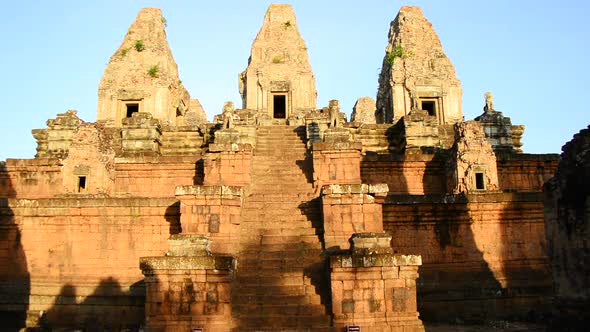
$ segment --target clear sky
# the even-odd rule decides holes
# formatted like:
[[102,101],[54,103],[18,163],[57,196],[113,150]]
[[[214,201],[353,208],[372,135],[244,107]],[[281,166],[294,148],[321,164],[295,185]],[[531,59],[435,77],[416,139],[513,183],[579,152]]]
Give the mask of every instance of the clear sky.
[[[438,33],[446,53],[454,65],[463,89],[463,111],[466,119],[472,119],[482,113],[484,91],[494,93],[495,108],[511,118],[513,123],[526,125],[523,150],[528,153],[559,153],[562,145],[589,123],[590,96],[588,92],[590,49],[590,1],[539,1],[504,0],[482,1],[307,0],[291,1],[300,31],[307,44],[318,91],[318,107],[326,106],[329,99],[339,99],[348,117],[356,99],[363,96],[376,97],[378,75],[383,59],[389,25],[402,5],[418,5]],[[0,158],[33,158],[36,145],[30,130],[46,127],[45,121],[69,109],[75,109],[84,121],[93,122],[96,116],[97,88],[108,60],[119,46],[128,28],[142,7],[161,7],[168,24],[167,31],[168,41],[179,68],[181,78],[192,97],[200,100],[210,119],[220,112],[224,101],[231,101],[240,106],[237,77],[246,67],[251,45],[261,25],[269,1],[142,1],[138,0],[68,1],[23,1],[3,2],[0,24],[0,59],[2,78],[0,82]]]

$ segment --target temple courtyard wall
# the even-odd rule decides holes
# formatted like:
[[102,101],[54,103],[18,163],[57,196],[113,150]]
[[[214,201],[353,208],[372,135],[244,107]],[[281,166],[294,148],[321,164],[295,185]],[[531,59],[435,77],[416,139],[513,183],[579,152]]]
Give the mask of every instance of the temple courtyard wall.
[[[28,313],[28,321],[43,320],[80,324],[96,321],[117,327],[136,326],[143,321],[145,292],[142,275],[138,265],[140,257],[165,255],[169,236],[181,232],[178,200],[174,196],[173,187],[201,183],[204,161],[198,157],[159,157],[158,163],[143,158],[120,158],[114,166],[112,195],[67,193],[59,164],[44,160],[8,160],[0,171],[3,191],[0,211],[5,235],[0,240],[3,260],[8,262],[0,275],[5,292],[0,307],[4,310],[15,311],[15,299]],[[498,172],[502,191],[455,195],[445,194],[442,184],[446,175],[445,160],[433,155],[419,154],[396,158],[381,156],[365,156],[361,164],[362,183],[388,183],[391,191],[383,203],[383,228],[392,235],[392,247],[396,252],[423,256],[417,283],[418,309],[424,320],[479,320],[495,317],[523,318],[545,314],[551,294],[551,277],[545,252],[545,234],[541,185],[557,166],[556,155],[522,155],[510,158],[498,158]],[[353,162],[344,162],[344,166],[355,167]]]

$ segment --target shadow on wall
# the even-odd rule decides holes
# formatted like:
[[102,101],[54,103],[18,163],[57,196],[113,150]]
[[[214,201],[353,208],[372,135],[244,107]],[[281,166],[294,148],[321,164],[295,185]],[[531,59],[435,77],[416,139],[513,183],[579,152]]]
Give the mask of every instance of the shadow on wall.
[[27,265],[27,261],[25,253],[21,243],[21,230],[15,221],[14,215],[9,203],[9,198],[17,196],[15,190],[6,172],[5,164],[0,161],[0,249],[0,325],[3,331],[18,331],[26,325],[30,291],[30,278]]
[[175,202],[166,209],[165,214],[165,218],[169,225],[169,231],[170,235],[180,234],[182,231],[182,227],[180,221],[180,202]]
[[528,194],[510,195],[514,197],[509,203],[504,205],[499,214],[499,220],[497,240],[499,244],[498,257],[497,278],[503,286],[503,299],[505,303],[502,309],[503,316],[510,319],[531,321],[541,323],[546,323],[550,310],[550,300],[553,296],[553,289],[551,271],[546,253],[547,243],[546,243],[542,201],[533,201],[526,198],[536,194]]
[[[474,220],[470,216],[467,198],[462,195],[451,198],[447,196],[433,200],[430,206],[431,211],[422,216],[415,216],[418,227],[423,223],[431,226],[430,232],[427,236],[435,241],[429,241],[431,248],[422,248],[423,265],[419,271],[420,275],[418,282],[418,305],[421,315],[426,321],[469,322],[479,323],[496,317],[497,300],[503,296],[503,291],[478,245],[473,226],[479,222]],[[454,199],[452,203],[445,201],[449,198]]]
[[[392,246],[397,253],[422,255],[423,264],[420,268],[417,286],[418,309],[423,320],[455,323],[460,322],[479,322],[495,317],[496,298],[501,297],[503,292],[500,284],[496,279],[477,244],[473,230],[474,221],[471,217],[466,195],[423,194],[409,195],[406,187],[406,194],[389,195],[383,207],[384,229],[392,234]],[[422,187],[427,188],[433,185],[426,182],[433,180],[432,174],[441,172],[440,158],[436,157],[426,164]],[[404,182],[410,185],[407,181],[417,181],[407,177]],[[444,181],[446,177],[434,177]]]
[[139,331],[144,319],[145,288],[142,281],[133,284],[128,291],[124,291],[116,279],[109,277],[101,280],[93,292],[87,296],[78,295],[76,287],[70,284],[64,284],[52,307],[43,314],[39,323],[42,331],[49,331],[60,328],[69,330],[76,329],[87,332],[118,331]]

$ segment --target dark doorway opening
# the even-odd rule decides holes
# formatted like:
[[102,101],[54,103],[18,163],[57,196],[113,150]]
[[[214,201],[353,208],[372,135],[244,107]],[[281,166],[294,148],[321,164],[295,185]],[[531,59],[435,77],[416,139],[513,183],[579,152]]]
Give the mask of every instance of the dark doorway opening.
[[285,119],[286,117],[286,96],[284,95],[273,95],[273,118],[280,119]]
[[427,111],[430,116],[436,116],[436,102],[433,100],[422,100],[421,104],[422,110]]
[[83,192],[86,188],[86,176],[79,176],[78,179],[78,192]]
[[484,175],[484,173],[478,172],[475,174],[476,189],[479,190],[485,190]]
[[135,104],[126,104],[126,117],[132,117],[132,114],[138,112],[139,112],[139,104],[137,104],[133,103]]

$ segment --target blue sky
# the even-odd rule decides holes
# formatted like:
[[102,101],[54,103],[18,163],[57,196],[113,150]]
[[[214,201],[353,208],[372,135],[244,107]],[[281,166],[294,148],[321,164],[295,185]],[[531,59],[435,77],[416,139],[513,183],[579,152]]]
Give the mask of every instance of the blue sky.
[[[495,108],[512,118],[513,123],[526,125],[523,150],[528,153],[558,153],[562,145],[589,123],[589,94],[586,87],[589,78],[590,2],[584,1],[392,1],[305,0],[290,2],[295,10],[300,31],[307,44],[318,91],[318,107],[326,106],[329,99],[340,99],[343,110],[349,115],[356,99],[363,96],[375,97],[379,70],[383,59],[389,25],[402,5],[418,5],[438,33],[446,53],[453,63],[463,88],[463,111],[466,119],[472,119],[482,112],[484,91],[494,93]],[[96,116],[97,87],[109,58],[119,46],[128,28],[142,7],[161,7],[168,23],[167,36],[184,84],[193,98],[199,98],[210,119],[220,112],[224,101],[230,100],[240,106],[237,76],[246,67],[251,44],[259,29],[269,1],[61,1],[13,1],[3,4],[0,25],[0,60],[3,78],[0,82],[0,158],[33,158],[36,145],[30,131],[36,128],[46,128],[45,121],[69,109],[76,109],[83,120],[93,122]]]

